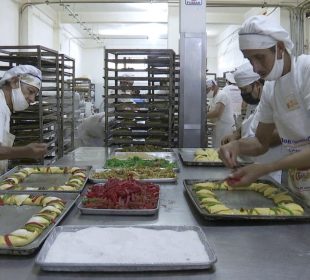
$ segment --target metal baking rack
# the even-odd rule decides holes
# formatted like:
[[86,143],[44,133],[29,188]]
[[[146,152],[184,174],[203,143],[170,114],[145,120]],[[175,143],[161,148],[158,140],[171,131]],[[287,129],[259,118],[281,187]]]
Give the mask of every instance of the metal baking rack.
[[60,134],[63,137],[60,137],[59,149],[60,157],[67,153],[74,149],[74,130],[75,126],[74,119],[74,101],[75,83],[71,81],[75,81],[75,60],[63,54],[59,54],[60,65],[59,63],[60,71],[60,78],[61,100],[61,105],[60,109],[61,119],[61,129]]
[[[44,159],[40,160],[24,159],[10,161],[11,167],[21,164],[51,164],[63,155],[64,149],[63,145],[68,142],[63,140],[65,129],[66,118],[69,114],[64,101],[67,97],[65,77],[74,78],[74,60],[66,56],[60,54],[56,51],[39,45],[32,45],[30,46],[0,46],[0,63],[1,61],[0,71],[6,71],[15,66],[22,64],[29,64],[34,66],[41,70],[42,74],[42,86],[34,104],[30,105],[28,109],[24,111],[13,113],[11,117],[11,133],[16,136],[14,146],[25,145],[32,142],[42,142],[48,144],[48,152]],[[73,89],[71,88],[69,94],[71,100]],[[70,150],[74,147],[70,139]],[[70,124],[70,126],[73,118],[71,115]],[[69,135],[73,139],[71,134]]]
[[[1,70],[5,71],[17,65],[24,64],[29,64],[34,66],[42,71],[42,87],[34,105],[29,106],[27,110],[20,112],[13,113],[11,117],[11,131],[16,137],[14,145],[25,145],[32,142],[43,142],[48,144],[48,153],[44,159],[40,160],[27,160],[27,162],[43,164],[44,163],[49,164],[55,162],[58,157],[58,144],[60,116],[60,96],[59,73],[59,65],[58,52],[41,46],[36,45],[34,46],[0,46],[0,52]],[[10,163],[14,166],[24,161],[21,160],[15,160]]]
[[94,91],[94,84],[92,84],[90,79],[88,78],[75,78],[75,90],[80,94],[81,98],[85,100],[86,101],[91,101],[92,97],[91,95],[91,91]]
[[[105,127],[106,135],[105,142],[106,146],[119,145],[121,146],[150,144],[165,147],[176,147],[175,122],[175,113],[177,108],[175,104],[177,101],[175,94],[175,54],[173,50],[167,50],[159,49],[155,50],[145,49],[136,50],[122,49],[106,49],[105,54]],[[123,80],[132,81],[133,85],[121,86],[119,82]]]

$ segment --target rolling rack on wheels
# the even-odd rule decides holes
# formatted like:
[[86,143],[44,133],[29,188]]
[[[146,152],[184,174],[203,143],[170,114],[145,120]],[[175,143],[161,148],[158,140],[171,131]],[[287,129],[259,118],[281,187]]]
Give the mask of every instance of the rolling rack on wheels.
[[[147,144],[165,147],[173,147],[177,146],[176,140],[175,115],[178,107],[174,104],[177,103],[175,85],[175,54],[173,50],[153,49],[142,49],[138,50],[126,49],[105,49],[105,128],[106,134],[104,143],[108,146],[118,145],[122,146],[137,145],[143,145]],[[123,80],[127,83],[121,84]]]

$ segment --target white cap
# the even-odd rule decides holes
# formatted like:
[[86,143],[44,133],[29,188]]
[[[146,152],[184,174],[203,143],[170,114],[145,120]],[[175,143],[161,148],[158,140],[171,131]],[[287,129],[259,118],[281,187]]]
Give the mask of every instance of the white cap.
[[211,88],[213,85],[217,85],[217,82],[215,80],[211,79],[207,80],[206,81],[206,86],[207,88]]
[[234,78],[234,74],[229,72],[226,74],[226,81],[227,79],[230,83],[235,84],[236,84],[236,82]]
[[292,50],[294,45],[289,36],[288,32],[274,20],[267,16],[261,15],[251,17],[244,22],[239,32],[239,46],[240,50],[249,49],[266,49],[274,46],[278,41],[282,41],[288,50]]
[[251,84],[256,81],[260,79],[260,76],[256,73],[253,70],[253,69],[252,65],[248,62],[244,64],[243,64],[237,68],[238,69],[234,72],[234,76],[237,86],[239,87],[243,87]]
[[20,77],[20,80],[24,83],[31,85],[39,89],[41,88],[42,79],[42,75],[40,70],[35,67],[31,65],[20,65],[12,68],[5,72],[1,80],[0,81],[0,86],[4,84],[7,81],[13,78],[14,77]]

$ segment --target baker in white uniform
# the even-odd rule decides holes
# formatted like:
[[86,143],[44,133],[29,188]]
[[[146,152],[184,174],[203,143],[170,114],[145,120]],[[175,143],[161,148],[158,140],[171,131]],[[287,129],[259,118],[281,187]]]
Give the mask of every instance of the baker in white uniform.
[[310,205],[310,161],[307,157],[310,153],[310,55],[301,55],[296,59],[290,54],[293,44],[288,34],[278,23],[274,22],[267,16],[255,16],[246,20],[239,32],[239,45],[244,57],[249,59],[255,72],[259,74],[261,78],[271,82],[265,84],[265,91],[260,102],[257,118],[259,122],[256,132],[255,137],[233,141],[219,149],[219,155],[226,165],[230,167],[236,166],[236,156],[241,155],[257,155],[265,153],[269,148],[271,140],[271,132],[276,127],[283,144],[291,154],[279,160],[264,164],[255,164],[240,168],[230,175],[234,178],[238,178],[237,186],[249,184],[261,176],[276,170],[289,169],[289,187],[297,194],[304,198]]
[[32,143],[25,146],[16,147],[12,148],[15,136],[10,133],[10,120],[11,112],[23,111],[28,108],[29,104],[35,101],[35,97],[38,93],[41,87],[41,71],[30,65],[20,65],[10,69],[5,73],[0,81],[0,161],[0,173],[6,172],[7,166],[7,159],[26,158],[33,158],[35,159],[42,158],[47,151],[47,147],[46,144],[36,143]]
[[79,146],[98,147],[103,147],[104,145],[105,129],[105,113],[103,112],[101,113],[95,114],[89,117],[84,119],[81,124],[77,127],[77,138],[79,142],[78,143]]
[[236,82],[234,78],[234,74],[229,72],[229,73],[226,74],[226,81],[227,85],[221,90],[229,92],[230,97],[232,102],[232,106],[234,118],[237,120],[237,119],[241,114],[242,103],[242,99],[240,93],[241,93],[240,90],[236,84]]
[[[221,141],[222,145],[226,144],[234,140],[237,140],[241,138],[251,137],[255,137],[255,133],[258,125],[258,121],[255,114],[258,108],[261,96],[263,92],[263,88],[265,81],[261,79],[259,75],[253,71],[252,65],[248,62],[238,67],[234,74],[236,84],[239,88],[241,92],[241,96],[244,102],[248,104],[246,117],[242,123],[240,129],[236,130],[233,134],[225,136]],[[249,160],[259,163],[265,163],[282,158],[286,154],[283,147],[281,145],[281,141],[276,129],[271,133],[273,133],[273,137],[270,144],[271,147],[268,152],[262,155],[254,157],[250,157]],[[282,171],[276,171],[269,174],[269,175],[278,182],[281,183],[281,177]]]
[[229,91],[219,90],[216,86],[216,81],[211,81],[211,87],[209,87],[209,83],[207,83],[207,94],[211,90],[215,91],[214,92],[213,100],[209,110],[207,113],[207,120],[211,119],[215,119],[214,125],[215,123],[212,139],[212,146],[217,149],[221,144],[221,140],[224,136],[232,133],[234,124],[233,113],[231,98]]

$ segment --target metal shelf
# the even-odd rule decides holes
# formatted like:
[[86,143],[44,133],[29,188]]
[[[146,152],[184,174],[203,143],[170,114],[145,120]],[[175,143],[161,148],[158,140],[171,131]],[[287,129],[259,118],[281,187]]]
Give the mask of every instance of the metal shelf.
[[[175,116],[178,105],[177,95],[179,90],[174,87],[180,82],[176,80],[175,57],[175,53],[171,50],[141,49],[137,50],[127,49],[105,49],[105,84],[104,88],[105,92],[104,98],[105,104],[105,127],[106,135],[105,142],[108,146],[113,145],[136,145],[149,143],[167,147],[174,147],[178,145],[177,139],[178,139]],[[131,81],[135,84],[124,86],[119,83],[123,80]]]
[[[22,64],[29,64],[34,66],[41,70],[42,74],[42,88],[36,98],[36,104],[31,106],[26,110],[22,112],[13,113],[11,119],[11,132],[16,135],[15,141],[15,145],[24,145],[31,142],[43,142],[47,143],[49,149],[54,149],[55,151],[53,160],[56,160],[58,151],[58,127],[60,112],[60,96],[59,73],[58,52],[38,45],[30,46],[0,46],[0,54],[1,70],[7,70],[15,66]],[[43,164],[46,159],[40,161],[34,160],[28,160],[28,162]],[[45,97],[46,92],[50,92],[48,98]],[[14,161],[12,161],[13,166],[20,161]]]

